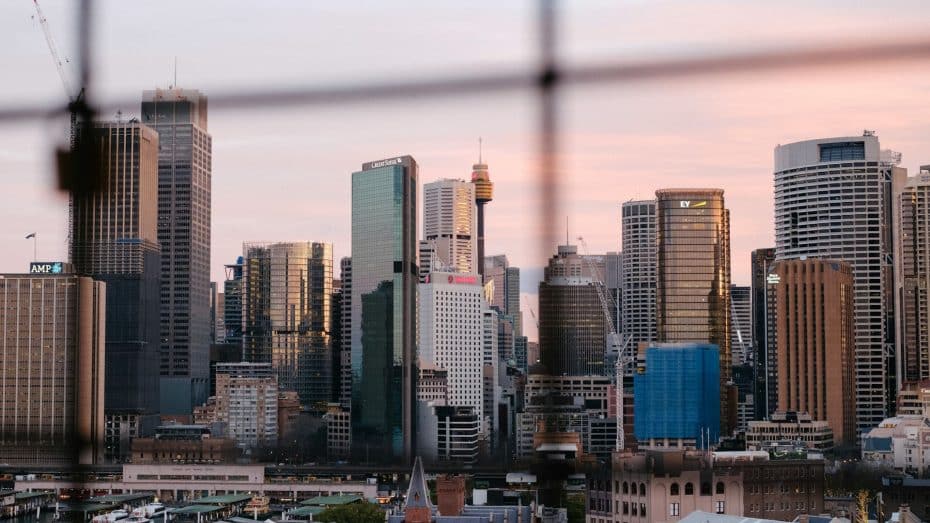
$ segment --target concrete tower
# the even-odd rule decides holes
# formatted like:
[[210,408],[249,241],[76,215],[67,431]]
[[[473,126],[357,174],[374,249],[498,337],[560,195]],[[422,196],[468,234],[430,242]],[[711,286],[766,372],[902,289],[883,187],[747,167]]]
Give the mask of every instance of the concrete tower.
[[487,164],[483,163],[481,155],[481,141],[479,138],[479,162],[473,165],[472,182],[475,186],[475,200],[477,208],[477,256],[476,260],[478,260],[477,267],[479,273],[484,279],[484,263],[480,263],[484,258],[484,206],[493,199],[493,184],[490,180]]

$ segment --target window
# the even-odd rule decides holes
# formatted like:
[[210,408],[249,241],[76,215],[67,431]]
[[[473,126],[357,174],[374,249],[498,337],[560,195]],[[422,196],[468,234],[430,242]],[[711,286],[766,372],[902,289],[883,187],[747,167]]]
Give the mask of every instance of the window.
[[718,514],[724,514],[725,512],[725,502],[723,501],[716,501],[715,504],[715,513]]
[[626,515],[629,514],[629,503],[627,502],[623,502],[622,507],[622,514]]
[[724,494],[724,486],[723,482],[717,482],[717,483],[715,487],[715,493],[718,494]]
[[628,484],[625,480],[622,485],[622,493],[624,494],[628,494],[629,492],[628,488]]
[[672,502],[669,506],[669,516],[680,516],[680,504],[677,502]]
[[707,496],[711,495],[711,486],[709,482],[705,482],[701,484],[700,496]]
[[670,495],[678,495],[680,494],[679,490],[679,486],[677,483],[673,483],[670,488]]
[[646,515],[646,504],[644,503],[640,503],[640,515],[641,517],[645,517]]
[[685,485],[684,491],[685,495],[693,495],[694,493],[694,488],[693,483],[689,482]]
[[646,494],[646,488],[644,483],[640,483],[639,488],[639,492],[640,496],[645,496]]

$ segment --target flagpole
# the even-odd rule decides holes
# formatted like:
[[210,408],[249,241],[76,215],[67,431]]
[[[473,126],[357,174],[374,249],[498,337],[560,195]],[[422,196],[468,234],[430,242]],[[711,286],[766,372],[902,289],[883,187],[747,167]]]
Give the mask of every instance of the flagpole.
[[33,234],[34,252],[34,257],[33,262],[37,261],[37,234]]

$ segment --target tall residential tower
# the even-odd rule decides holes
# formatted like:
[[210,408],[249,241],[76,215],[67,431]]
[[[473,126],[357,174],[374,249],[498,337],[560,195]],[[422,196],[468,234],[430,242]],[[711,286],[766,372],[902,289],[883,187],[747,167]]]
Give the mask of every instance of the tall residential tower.
[[878,138],[870,131],[861,136],[808,140],[775,147],[774,154],[775,215],[776,261],[816,257],[843,260],[852,266],[854,282],[854,306],[857,428],[860,432],[870,430],[893,412],[896,383],[894,359],[895,349],[893,334],[894,301],[892,297],[892,179],[906,175],[904,170],[895,166],[900,157],[889,151],[881,151]]

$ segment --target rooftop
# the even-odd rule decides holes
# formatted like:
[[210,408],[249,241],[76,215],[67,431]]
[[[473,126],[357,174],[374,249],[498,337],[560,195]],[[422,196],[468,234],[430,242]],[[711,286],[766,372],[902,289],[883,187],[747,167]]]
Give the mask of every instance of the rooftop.
[[308,506],[319,506],[342,505],[365,500],[362,496],[356,495],[329,495],[327,496],[318,496],[301,502],[301,505]]

